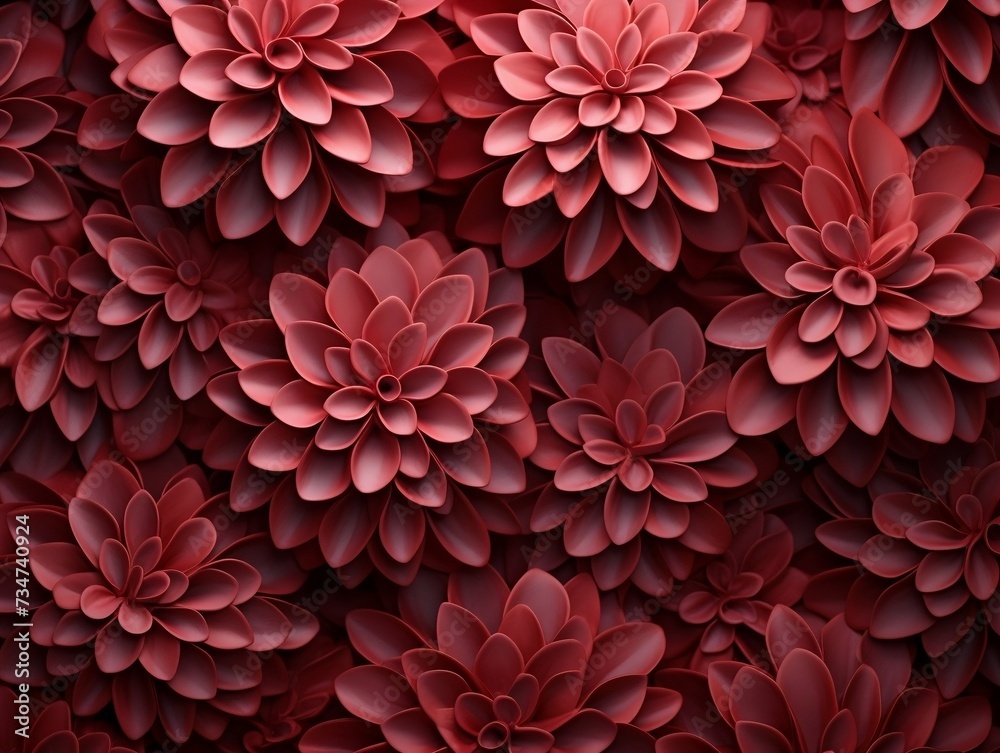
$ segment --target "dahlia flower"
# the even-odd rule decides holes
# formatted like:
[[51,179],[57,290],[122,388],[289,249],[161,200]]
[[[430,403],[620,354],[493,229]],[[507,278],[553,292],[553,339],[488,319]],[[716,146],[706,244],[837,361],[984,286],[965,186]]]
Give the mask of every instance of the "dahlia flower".
[[[91,47],[119,63],[112,76],[118,86],[152,98],[138,119],[137,130],[145,138],[168,147],[160,183],[165,203],[173,208],[189,204],[217,190],[214,213],[226,238],[246,238],[275,219],[285,236],[301,246],[313,236],[331,204],[339,205],[349,216],[372,227],[380,224],[388,191],[412,190],[431,182],[429,160],[402,119],[415,115],[436,91],[435,75],[416,53],[440,57],[443,44],[428,24],[416,18],[397,23],[401,9],[389,0],[345,0],[335,3],[312,0],[248,0],[211,4],[112,0],[103,6],[91,31]],[[102,98],[91,117],[113,116],[114,99]]]
[[[993,449],[981,441],[957,461],[942,452],[921,462],[920,478],[897,474],[876,478],[868,489],[872,502],[867,514],[857,505],[847,505],[850,495],[832,494],[827,499],[839,502],[840,519],[822,524],[816,535],[828,549],[858,562],[863,572],[852,585],[847,602],[847,617],[878,639],[899,639],[918,635],[932,662],[944,656],[935,676],[946,697],[953,697],[968,685],[979,668],[994,682],[1000,681],[997,671],[999,622],[996,606],[1000,573],[1000,546],[995,531],[1000,519],[1000,464]],[[840,491],[826,479],[817,477],[827,493]]]
[[[294,472],[278,488],[269,514],[278,546],[293,547],[318,536],[328,563],[337,568],[358,557],[378,527],[381,545],[368,550],[386,562],[409,563],[407,581],[420,561],[414,559],[423,542],[425,511],[436,514],[429,524],[447,550],[467,564],[484,565],[488,554],[485,528],[457,484],[496,493],[524,490],[523,458],[534,449],[534,428],[524,396],[514,382],[527,356],[527,345],[517,337],[524,321],[520,276],[506,270],[490,271],[485,253],[475,248],[456,255],[422,237],[367,252],[345,239],[337,240],[331,260],[332,277],[327,287],[297,273],[278,273],[271,283],[270,304],[274,319],[228,326],[220,339],[240,371],[214,378],[208,394],[229,416],[262,429],[234,469],[233,504],[240,511],[261,506],[283,473]],[[215,442],[229,442],[239,435],[226,428]]]
[[663,629],[673,638],[673,654],[677,646],[691,645],[693,650],[687,660],[687,667],[705,672],[713,661],[758,656],[763,648],[763,637],[770,614],[776,605],[793,606],[797,604],[806,585],[807,575],[792,565],[793,537],[785,524],[776,516],[759,513],[751,517],[734,521],[734,540],[727,550],[682,584],[670,601],[671,611],[664,611]]
[[794,107],[802,100],[820,104],[833,94],[840,92],[840,54],[845,42],[844,29],[844,9],[839,7],[829,7],[829,3],[821,3],[815,8],[812,3],[783,1],[771,4],[771,21],[766,34],[761,54],[781,68],[796,87],[797,95],[787,107]]
[[165,209],[155,188],[161,164],[152,158],[136,165],[123,177],[122,188],[129,217],[92,211],[84,220],[85,231],[97,252],[107,261],[112,283],[97,308],[97,321],[103,326],[96,344],[96,357],[103,361],[132,360],[130,368],[119,366],[119,374],[127,371],[143,383],[112,385],[122,401],[130,407],[134,398],[152,383],[157,369],[166,364],[172,391],[182,400],[187,400],[203,389],[211,376],[231,365],[218,343],[219,330],[250,308],[249,292],[250,278],[245,254],[228,243],[213,243],[202,226],[191,226],[175,212]]
[[[710,667],[707,677],[684,670],[666,670],[657,679],[684,692],[685,704],[671,726],[684,730],[665,735],[656,742],[656,753],[757,753],[762,751],[863,753],[949,751],[962,752],[974,750],[989,735],[991,724],[990,704],[983,697],[968,697],[945,702],[933,688],[906,687],[911,661],[906,651],[876,650],[845,624],[842,617],[835,618],[818,633],[787,607],[779,606],[774,610],[765,630],[774,670],[770,671],[738,662],[717,662]],[[722,718],[723,725],[705,721]]]
[[65,42],[58,28],[47,24],[36,30],[32,23],[32,10],[26,2],[14,2],[0,9],[0,167],[0,245],[7,234],[8,215],[34,222],[52,221],[66,217],[73,209],[69,192],[58,174],[46,160],[46,149],[61,118],[58,110],[46,102],[59,92],[64,83],[56,75],[61,66]]
[[[27,738],[18,734],[13,723],[4,724],[5,732],[0,732],[0,749],[7,753],[101,753],[136,753],[133,747],[124,745],[101,729],[75,728],[69,705],[60,699],[45,705],[37,704],[32,696],[29,730]],[[20,706],[15,702],[18,697],[12,689],[0,686],[0,702],[8,713],[13,709],[16,714]],[[39,705],[41,710],[34,714]]]
[[[301,753],[379,750],[383,740],[397,752],[508,750],[598,753],[618,746],[633,751],[652,751],[653,741],[647,731],[663,726],[676,712],[682,699],[672,690],[647,688],[647,675],[661,658],[666,643],[661,628],[647,622],[602,624],[598,590],[589,575],[579,575],[564,586],[548,573],[531,569],[510,589],[493,569],[454,574],[449,581],[447,601],[440,605],[426,635],[396,617],[372,610],[357,610],[348,616],[347,629],[354,648],[372,664],[350,668],[336,679],[337,698],[356,719],[332,720],[316,726],[302,736]],[[432,621],[433,605],[426,608]]]
[[531,519],[532,530],[543,532],[563,525],[565,550],[574,557],[590,557],[595,578],[602,589],[613,588],[631,577],[638,586],[654,593],[664,579],[689,577],[696,553],[721,554],[731,542],[730,528],[710,497],[709,487],[733,488],[754,480],[757,471],[751,458],[736,446],[738,436],[730,429],[724,412],[729,372],[717,378],[705,372],[705,343],[699,326],[686,310],[672,309],[650,324],[627,310],[618,311],[597,333],[600,356],[567,338],[546,338],[543,342],[544,360],[562,395],[548,410],[548,422],[540,423],[538,447],[530,459],[555,474],[551,486],[541,494]]
[[229,716],[252,716],[260,707],[260,660],[255,653],[301,646],[316,634],[319,625],[311,614],[265,594],[260,566],[267,566],[269,550],[265,536],[249,534],[245,521],[222,516],[225,526],[219,526],[217,512],[227,506],[225,496],[206,497],[206,485],[191,468],[175,476],[157,499],[123,466],[106,460],[94,466],[67,507],[71,534],[66,540],[43,543],[31,548],[32,576],[53,596],[32,615],[31,641],[47,648],[47,669],[56,676],[78,674],[71,689],[73,713],[92,716],[111,701],[123,731],[134,740],[146,734],[157,721],[170,739],[184,742],[194,730],[207,737],[219,737]]
[[90,428],[98,409],[99,400],[96,386],[99,368],[94,358],[95,337],[101,331],[95,315],[99,297],[85,293],[73,283],[88,265],[87,259],[70,247],[58,246],[45,253],[25,252],[0,260],[0,366],[12,368],[17,398],[25,410],[32,412],[47,406],[65,437],[71,441],[79,440]]
[[983,175],[983,161],[970,150],[958,146],[930,149],[914,162],[900,140],[869,111],[854,116],[849,135],[850,165],[823,138],[813,141],[812,162],[804,171],[801,190],[772,184],[762,188],[762,200],[778,241],[749,245],[739,254],[745,268],[763,290],[730,304],[713,319],[705,334],[710,341],[733,348],[766,351],[754,356],[735,374],[727,405],[731,424],[740,434],[759,435],[778,428],[793,418],[812,455],[827,453],[839,471],[861,485],[872,475],[884,448],[883,431],[891,415],[906,432],[921,440],[942,444],[955,435],[972,442],[979,435],[985,411],[983,385],[1000,378],[1000,357],[988,330],[1000,325],[997,306],[998,282],[990,277],[998,255],[990,227],[1000,216],[997,208],[981,207],[970,211],[967,199]]
[[[653,265],[670,271],[677,262],[683,228],[711,232],[712,215],[721,205],[712,159],[749,160],[746,152],[769,148],[779,140],[779,127],[753,103],[785,101],[795,93],[785,76],[773,65],[750,51],[760,42],[743,31],[762,19],[767,9],[738,0],[699,7],[697,0],[668,3],[655,0],[591,0],[585,3],[476,4],[456,1],[456,21],[472,39],[475,49],[441,71],[442,95],[464,122],[442,149],[439,171],[443,178],[463,178],[487,169],[467,201],[458,231],[479,242],[502,242],[505,263],[520,268],[545,257],[565,238],[564,272],[570,281],[584,280],[604,265],[626,237]],[[501,231],[489,218],[508,206]]]
[[905,137],[919,130],[939,111],[948,116],[955,109],[989,134],[1000,135],[1000,118],[998,114],[998,70],[992,66],[997,57],[995,37],[1000,31],[997,18],[1000,6],[990,0],[906,2],[895,0],[843,0],[848,13],[845,26],[847,40],[842,57],[842,74],[845,97],[852,111],[868,108],[877,111],[884,122],[898,134]]

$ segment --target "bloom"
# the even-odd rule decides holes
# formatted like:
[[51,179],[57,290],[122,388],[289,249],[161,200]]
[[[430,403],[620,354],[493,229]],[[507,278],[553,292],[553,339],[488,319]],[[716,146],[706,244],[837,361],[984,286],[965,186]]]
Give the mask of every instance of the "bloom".
[[[993,449],[982,440],[956,459],[943,452],[920,463],[919,478],[899,473],[877,477],[868,488],[872,500],[869,514],[848,503],[834,508],[840,517],[819,527],[816,537],[832,551],[857,561],[865,571],[851,586],[846,607],[849,618],[879,639],[890,640],[919,635],[925,651],[934,659],[948,655],[936,675],[945,697],[955,697],[971,680],[980,665],[993,679],[1000,620],[987,604],[996,598],[1000,581],[1000,544],[995,537],[1000,518],[1000,467]],[[837,490],[827,482],[822,487],[829,493]],[[829,499],[844,499],[838,493]]]
[[787,527],[775,516],[758,513],[748,518],[734,518],[732,525],[735,531],[732,544],[725,552],[682,584],[671,600],[672,611],[665,613],[664,630],[674,638],[674,647],[694,644],[694,651],[686,663],[690,668],[705,672],[713,661],[758,656],[763,646],[762,637],[772,610],[778,605],[793,606],[799,602],[808,579],[805,573],[792,565],[793,537]]
[[97,309],[97,321],[103,325],[94,351],[99,360],[138,359],[128,370],[132,375],[143,375],[130,388],[118,384],[117,394],[130,408],[135,393],[148,388],[159,367],[166,364],[172,391],[182,400],[188,400],[203,389],[212,375],[231,365],[217,341],[221,328],[250,310],[250,278],[246,256],[230,243],[212,243],[204,227],[190,225],[164,207],[159,195],[143,195],[157,182],[160,164],[155,160],[144,160],[123,176],[122,189],[130,215],[127,219],[116,214],[92,212],[83,220],[87,235],[117,281],[103,296]]
[[[970,751],[984,741],[990,731],[990,710],[984,698],[968,697],[944,703],[932,687],[906,687],[911,662],[906,650],[877,653],[838,617],[817,633],[788,607],[776,607],[765,629],[774,672],[738,662],[717,662],[711,666],[706,679],[680,669],[662,672],[661,681],[684,689],[685,705],[672,726],[682,729],[658,739],[655,753],[715,753],[719,751],[787,751],[791,753],[832,750],[848,753],[875,753],[883,750],[912,751],[940,750]],[[705,704],[726,723],[705,729]]]
[[[121,86],[152,97],[135,126],[140,135],[168,147],[160,183],[166,205],[177,208],[199,199],[218,185],[215,215],[225,238],[245,238],[276,219],[282,233],[301,246],[311,238],[333,202],[358,221],[376,227],[382,219],[386,191],[412,190],[430,182],[431,174],[426,154],[415,164],[415,139],[400,119],[416,115],[435,91],[435,78],[430,68],[411,50],[425,46],[439,54],[443,45],[426,22],[414,18],[398,24],[400,8],[387,0],[344,0],[334,3],[311,0],[248,1],[224,5],[160,3],[107,3],[95,27],[95,49],[120,63],[111,77]],[[115,117],[113,97],[99,99],[90,118]],[[398,27],[400,34],[380,48]]]
[[[527,354],[527,345],[517,337],[524,320],[520,276],[507,270],[490,271],[485,253],[475,248],[456,254],[436,248],[426,237],[403,241],[396,249],[379,245],[370,254],[344,238],[337,241],[331,260],[332,277],[327,287],[297,273],[280,273],[271,281],[270,302],[275,319],[231,326],[222,331],[221,342],[240,370],[212,380],[208,393],[221,408],[239,421],[262,427],[237,465],[233,485],[236,509],[253,509],[268,500],[259,475],[294,472],[276,495],[271,514],[277,542],[293,547],[316,536],[318,516],[329,508],[318,531],[329,562],[338,568],[358,555],[377,526],[394,561],[411,563],[423,540],[423,509],[475,518],[473,509],[455,484],[501,493],[524,490],[523,458],[534,448],[534,425],[516,381]],[[487,555],[448,536],[466,560],[482,566]],[[234,432],[228,428],[218,441],[232,441]]]
[[[564,586],[548,573],[531,569],[510,589],[493,569],[454,574],[449,581],[448,598],[437,607],[436,620],[423,635],[398,618],[371,610],[358,610],[349,615],[347,627],[353,646],[373,664],[350,668],[336,679],[337,698],[357,719],[334,720],[317,725],[302,737],[302,753],[362,750],[382,737],[395,751],[406,753],[427,750],[475,751],[505,749],[533,751],[570,750],[592,753],[607,750],[616,740],[636,751],[652,750],[652,739],[646,731],[662,726],[675,714],[681,699],[673,690],[647,688],[647,676],[664,652],[663,630],[652,624],[615,622],[601,630],[598,592],[590,576],[579,575]],[[366,731],[365,723],[378,725]]]
[[[47,648],[47,669],[57,676],[80,672],[72,688],[73,713],[92,716],[111,701],[124,733],[135,740],[146,734],[158,720],[171,740],[185,741],[194,730],[212,739],[222,733],[228,715],[247,716],[256,712],[260,702],[261,665],[247,660],[255,652],[301,646],[315,635],[319,626],[313,616],[268,595],[285,574],[269,572],[263,580],[259,563],[268,563],[267,539],[248,531],[246,521],[236,521],[222,529],[211,518],[226,499],[206,496],[205,482],[189,469],[175,476],[155,499],[125,467],[107,460],[94,464],[66,511],[72,536],[35,546],[31,554],[32,575],[53,597],[32,615],[31,639]],[[292,576],[292,590],[302,581]]]
[[756,478],[756,468],[751,458],[736,446],[738,438],[727,423],[724,404],[730,375],[705,372],[705,342],[696,321],[682,309],[671,309],[650,324],[628,311],[619,311],[598,332],[599,356],[566,337],[543,340],[544,359],[562,394],[547,410],[549,422],[539,425],[539,443],[531,461],[555,473],[551,486],[541,495],[530,520],[534,531],[546,531],[563,524],[566,551],[574,557],[590,557],[596,581],[603,588],[613,588],[631,577],[639,587],[655,594],[666,579],[689,577],[696,552],[721,554],[730,542],[730,528],[710,497],[709,487],[735,488]]
[[5,263],[0,262],[0,365],[13,369],[14,385],[18,399],[26,411],[37,411],[47,405],[66,439],[77,441],[88,431],[97,413],[99,402],[97,384],[99,368],[94,357],[95,338],[100,329],[94,315],[100,296],[87,294],[74,284],[75,279],[89,262],[75,250],[65,246],[57,246],[44,253],[19,253]]
[[[693,0],[675,3],[592,0],[586,3],[521,3],[494,8],[469,5],[457,18],[478,49],[441,70],[441,87],[446,102],[471,124],[455,131],[454,149],[443,147],[439,169],[443,178],[461,178],[489,169],[470,195],[457,230],[480,242],[502,242],[505,263],[520,268],[545,257],[565,238],[565,275],[571,281],[584,280],[603,266],[626,237],[654,266],[669,270],[678,262],[682,224],[708,228],[721,202],[710,160],[724,156],[739,163],[741,152],[770,148],[778,141],[779,127],[752,103],[784,101],[795,93],[785,76],[772,64],[751,53],[755,41],[740,28],[748,6],[741,0],[706,9]],[[485,217],[509,206],[500,234]],[[478,157],[473,150],[479,138],[485,155]]]
[[[915,163],[897,137],[869,111],[855,116],[851,126],[849,164],[823,138],[813,141],[812,164],[804,169],[801,190],[770,184],[761,191],[765,208],[779,240],[745,247],[740,261],[764,291],[731,303],[711,321],[706,338],[723,346],[766,351],[753,357],[735,374],[728,404],[730,421],[737,432],[756,436],[778,428],[794,417],[811,454],[828,453],[829,462],[855,483],[864,484],[876,468],[884,447],[883,429],[891,415],[910,434],[927,442],[944,443],[957,434],[969,442],[978,437],[984,413],[983,385],[1000,378],[1000,357],[988,330],[1000,324],[995,314],[996,281],[989,277],[998,257],[993,238],[983,229],[995,220],[995,207],[970,208],[967,200],[984,172],[980,158],[965,147],[939,147],[925,152]],[[858,441],[869,450],[851,451]],[[923,408],[929,399],[936,407],[932,412]]]

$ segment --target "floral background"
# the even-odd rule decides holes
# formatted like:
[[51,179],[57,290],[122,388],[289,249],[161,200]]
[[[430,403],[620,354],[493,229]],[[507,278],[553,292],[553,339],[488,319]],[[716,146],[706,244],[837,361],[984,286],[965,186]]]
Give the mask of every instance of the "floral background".
[[908,753],[1000,751],[1000,151],[1000,1],[985,0],[20,0],[0,6],[0,748],[2,753]]

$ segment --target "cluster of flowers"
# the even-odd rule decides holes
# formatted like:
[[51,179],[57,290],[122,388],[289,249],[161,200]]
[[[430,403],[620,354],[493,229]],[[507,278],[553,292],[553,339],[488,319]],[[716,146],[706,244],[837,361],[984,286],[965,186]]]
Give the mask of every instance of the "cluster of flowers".
[[29,722],[0,733],[4,753],[900,753],[1000,751],[1000,280],[1000,0],[16,0],[0,8],[0,708],[29,710]]

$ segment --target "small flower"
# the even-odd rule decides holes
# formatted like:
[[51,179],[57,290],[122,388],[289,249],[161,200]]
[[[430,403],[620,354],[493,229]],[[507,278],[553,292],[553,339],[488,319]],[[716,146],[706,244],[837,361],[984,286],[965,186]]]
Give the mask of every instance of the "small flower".
[[721,376],[705,371],[705,344],[698,324],[683,309],[672,309],[648,325],[636,315],[622,310],[597,332],[601,357],[567,338],[546,338],[543,342],[544,360],[565,398],[548,407],[548,422],[539,426],[539,445],[531,460],[555,474],[551,487],[541,494],[532,516],[532,529],[541,532],[563,525],[566,551],[574,557],[590,557],[596,580],[602,588],[613,588],[631,577],[639,587],[655,590],[659,580],[689,576],[696,552],[721,554],[730,543],[731,532],[721,513],[709,499],[709,487],[733,488],[752,481],[757,471],[751,458],[735,446],[738,438],[729,427],[724,410],[728,371]]

